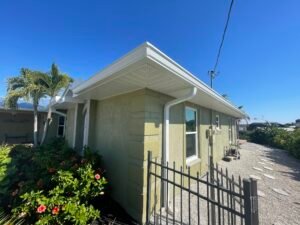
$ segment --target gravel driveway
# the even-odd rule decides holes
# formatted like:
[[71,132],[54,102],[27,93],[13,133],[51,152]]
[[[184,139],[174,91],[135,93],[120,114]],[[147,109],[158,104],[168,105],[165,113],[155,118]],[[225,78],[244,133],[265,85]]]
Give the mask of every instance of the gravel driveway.
[[228,162],[222,161],[218,164],[229,169],[229,174],[240,175],[245,178],[251,175],[257,176],[258,180],[260,224],[272,225],[295,225],[300,224],[300,161],[292,157],[285,151],[272,148],[252,143],[245,143],[241,145],[241,159]]
[[[241,155],[241,159],[229,162],[221,161],[218,163],[220,167],[228,169],[228,172],[236,177],[240,175],[243,178],[253,177],[258,179],[259,211],[259,215],[260,225],[300,225],[300,161],[292,157],[285,151],[267,147],[252,143],[243,143],[240,150]],[[183,202],[183,224],[192,224],[197,224],[197,197],[193,196],[189,200],[187,192],[184,191],[182,201],[178,195],[175,200],[175,224],[181,224],[181,219],[180,202]],[[200,225],[207,225],[207,206],[206,201],[201,200],[200,205],[201,216]],[[156,215],[157,225],[160,219],[165,225],[167,219],[170,225],[174,220],[171,212],[166,220],[166,213],[162,211],[162,216]],[[201,185],[198,189],[203,196],[207,196],[206,185]],[[188,221],[188,206],[190,201],[191,209],[191,219],[190,223]],[[191,189],[196,191],[197,187],[193,184]]]

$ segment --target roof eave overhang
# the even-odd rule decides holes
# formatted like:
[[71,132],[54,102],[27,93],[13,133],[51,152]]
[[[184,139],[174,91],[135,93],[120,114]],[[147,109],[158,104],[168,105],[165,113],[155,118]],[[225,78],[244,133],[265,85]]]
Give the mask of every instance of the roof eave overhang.
[[75,97],[79,96],[83,93],[85,93],[99,85],[103,82],[107,82],[107,79],[120,71],[133,64],[143,60],[150,60],[155,63],[168,70],[173,74],[193,86],[215,99],[224,107],[228,109],[238,118],[246,118],[247,114],[241,110],[236,107],[207,85],[166,55],[150,43],[146,42],[111,64],[85,82],[73,89],[73,96]]

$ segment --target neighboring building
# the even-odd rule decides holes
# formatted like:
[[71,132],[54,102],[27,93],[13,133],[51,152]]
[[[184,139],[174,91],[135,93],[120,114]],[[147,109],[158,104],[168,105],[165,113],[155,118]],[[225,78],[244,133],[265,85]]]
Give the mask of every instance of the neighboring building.
[[294,122],[296,122],[295,125],[297,128],[300,128],[300,119],[298,119]]
[[[233,105],[228,101],[152,45],[145,43],[127,54],[86,81],[71,90],[66,91],[62,97],[58,98],[54,108],[58,110],[67,110],[66,131],[65,137],[69,145],[81,152],[86,144],[103,156],[103,164],[107,172],[107,176],[112,189],[112,194],[115,200],[134,218],[140,222],[145,221],[146,209],[146,190],[147,152],[152,151],[153,157],[157,157],[169,162],[176,161],[177,166],[190,167],[192,175],[198,171],[203,175],[207,170],[209,155],[212,154],[215,162],[223,158],[224,150],[237,142],[236,121],[246,117],[245,113]],[[210,136],[210,126],[212,122],[214,135]],[[208,149],[212,149],[210,153]]]
[[250,124],[249,123],[248,130],[253,131],[251,130],[262,129],[270,126],[280,128],[284,128],[284,125],[281,124],[276,122],[270,122],[264,121],[266,122],[254,122]]
[[[27,108],[19,108],[15,110],[13,109],[6,109],[0,105],[0,143],[16,144],[29,143],[33,143],[33,111],[31,106],[30,108],[30,103],[23,103],[18,107],[22,106]],[[48,141],[55,137],[60,136],[64,136],[64,129],[62,129],[62,126],[58,126],[59,122],[60,124],[64,123],[65,118],[55,114],[54,113],[51,125],[49,126],[48,133],[46,141]],[[40,107],[38,115],[38,119],[39,141],[42,136],[43,127],[46,120],[47,113],[45,109]]]

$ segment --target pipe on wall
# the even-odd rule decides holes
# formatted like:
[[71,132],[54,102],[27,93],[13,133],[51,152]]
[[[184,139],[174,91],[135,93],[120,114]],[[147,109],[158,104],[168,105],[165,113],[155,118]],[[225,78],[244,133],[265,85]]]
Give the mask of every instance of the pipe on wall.
[[[188,94],[176,99],[170,101],[165,104],[164,109],[164,114],[163,133],[163,149],[162,156],[164,165],[166,165],[169,160],[169,126],[170,108],[173,106],[183,102],[191,99],[195,96],[197,92],[197,88],[193,87]],[[164,181],[163,186],[163,198],[164,196],[163,206],[167,209],[168,200],[168,196],[166,195],[167,191],[167,183],[168,182]],[[163,171],[163,176],[165,179],[167,175],[167,171],[165,168]]]
[[52,113],[55,113],[66,118],[68,116],[64,113],[60,112],[56,110],[53,110]]

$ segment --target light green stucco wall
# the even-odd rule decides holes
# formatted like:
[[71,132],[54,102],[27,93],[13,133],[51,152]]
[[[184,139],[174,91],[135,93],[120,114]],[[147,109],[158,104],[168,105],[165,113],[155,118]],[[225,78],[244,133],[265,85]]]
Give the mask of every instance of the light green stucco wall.
[[70,147],[73,147],[74,135],[74,126],[75,112],[75,108],[70,108],[72,109],[68,109],[67,114],[66,121],[65,134],[65,138],[67,142]]
[[[114,97],[100,101],[91,100],[89,135],[89,146],[103,156],[103,165],[107,172],[106,176],[112,188],[112,195],[131,216],[140,222],[144,222],[146,214],[147,158],[147,151],[152,151],[153,157],[161,158],[163,135],[163,110],[165,103],[171,100],[171,97],[146,89]],[[200,160],[191,165],[191,173],[195,175],[197,171],[202,174],[207,171],[208,161],[208,149],[209,141],[206,135],[206,131],[210,126],[210,110],[200,106],[186,102],[175,106],[171,108],[170,117],[170,162],[175,161],[178,169],[181,166],[186,169],[185,148],[185,125],[184,120],[185,106],[196,107],[198,114],[198,144]],[[215,161],[219,160],[223,155],[223,149],[229,145],[228,134],[228,116],[220,114],[221,129],[215,137],[214,154]],[[151,186],[154,191],[154,179]],[[159,184],[157,184],[157,190],[159,190]],[[77,133],[77,138],[81,137]],[[153,192],[151,198],[154,199]]]
[[119,202],[130,215],[139,221],[142,221],[143,212],[145,211],[144,196],[143,198],[145,184],[144,181],[144,174],[146,170],[144,168],[145,151],[144,146],[145,135],[144,131],[145,109],[144,95],[145,91],[141,90],[136,92],[108,99],[103,101],[93,102],[94,106],[92,107],[91,113],[96,115],[91,116],[91,122],[95,125],[90,127],[90,138],[89,140],[90,146],[103,156],[103,165],[107,172],[106,176],[112,189],[112,194],[115,200]]

